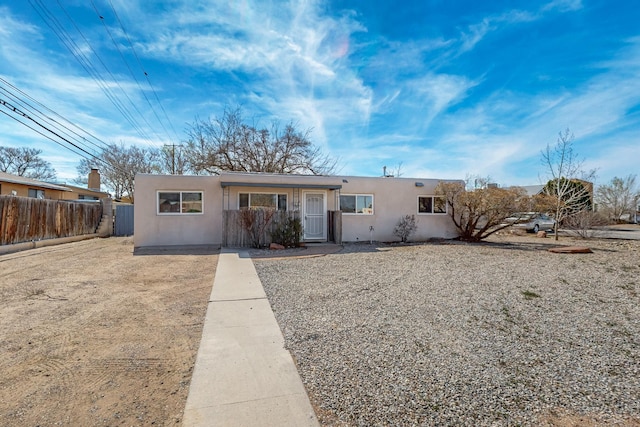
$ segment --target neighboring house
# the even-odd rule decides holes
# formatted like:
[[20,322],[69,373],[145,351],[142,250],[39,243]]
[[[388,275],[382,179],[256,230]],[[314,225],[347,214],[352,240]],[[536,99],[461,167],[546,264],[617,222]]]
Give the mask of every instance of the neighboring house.
[[[86,188],[63,184],[55,184],[41,181],[16,175],[0,172],[0,195],[10,195],[22,197],[29,197],[42,199],[61,200],[97,200],[110,197],[109,193],[103,192],[96,189]],[[97,183],[99,189],[99,174]]]
[[71,192],[67,187],[60,185],[48,183],[16,175],[0,172],[0,195],[10,195],[24,197],[30,197],[42,199],[52,199],[57,200],[62,199],[66,199],[66,193]]
[[298,212],[303,224],[303,242],[325,242],[329,240],[329,223],[332,211],[341,211],[341,239],[346,242],[369,241],[399,241],[392,231],[404,215],[415,215],[419,226],[411,240],[425,240],[431,238],[455,238],[458,234],[448,214],[444,198],[434,195],[439,179],[375,177],[294,175],[255,173],[229,173],[213,176],[157,175],[141,174],[135,176],[134,221],[136,225],[133,242],[136,247],[181,245],[223,245],[223,211],[262,207]]
[[88,179],[87,188],[64,184],[64,186],[71,190],[71,193],[66,193],[64,199],[69,200],[98,200],[111,197],[109,193],[100,191],[101,183],[101,177],[98,170],[94,168],[89,172]]
[[528,186],[521,186],[526,192],[528,196],[534,196],[540,194],[542,194],[544,189],[545,185],[530,185]]
[[64,193],[63,199],[68,200],[98,200],[111,197],[109,193],[91,189],[65,184],[62,185],[71,191]]
[[[579,179],[573,179],[570,181],[575,182],[582,184],[589,197],[590,201],[590,206],[593,206],[594,196],[593,182],[591,182]],[[537,185],[521,186],[527,193],[528,196],[534,196],[539,194],[543,194],[546,184],[542,185]]]

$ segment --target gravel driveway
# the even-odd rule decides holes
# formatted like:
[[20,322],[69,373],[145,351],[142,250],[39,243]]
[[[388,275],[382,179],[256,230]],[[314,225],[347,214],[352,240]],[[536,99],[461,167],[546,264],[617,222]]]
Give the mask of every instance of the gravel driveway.
[[381,425],[541,425],[558,426],[581,425],[640,425],[640,242],[589,241],[593,254],[555,255],[544,250],[551,240],[521,237],[481,244],[439,243],[409,246],[346,245],[341,252],[313,258],[254,260],[257,270],[322,425],[368,426]]

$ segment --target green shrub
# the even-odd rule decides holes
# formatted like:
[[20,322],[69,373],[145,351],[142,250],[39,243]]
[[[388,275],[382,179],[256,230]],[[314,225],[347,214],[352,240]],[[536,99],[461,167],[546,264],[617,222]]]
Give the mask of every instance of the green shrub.
[[277,223],[271,234],[271,241],[282,245],[285,247],[299,247],[302,234],[302,224],[300,218],[287,217],[283,220]]

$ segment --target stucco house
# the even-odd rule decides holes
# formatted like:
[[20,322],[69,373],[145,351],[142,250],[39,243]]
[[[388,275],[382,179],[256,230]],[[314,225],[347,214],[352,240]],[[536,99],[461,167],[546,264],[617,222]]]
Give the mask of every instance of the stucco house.
[[265,207],[297,213],[303,224],[303,242],[326,242],[332,240],[332,220],[335,212],[340,211],[338,224],[340,240],[346,242],[369,241],[399,241],[392,232],[403,215],[415,215],[418,222],[418,229],[411,239],[416,241],[434,238],[454,238],[458,234],[448,214],[443,198],[435,195],[435,189],[440,179],[373,177],[293,175],[258,173],[229,173],[212,176],[159,175],[139,174],[135,176],[134,233],[134,247],[189,245],[228,246],[225,235],[224,212],[251,208]]

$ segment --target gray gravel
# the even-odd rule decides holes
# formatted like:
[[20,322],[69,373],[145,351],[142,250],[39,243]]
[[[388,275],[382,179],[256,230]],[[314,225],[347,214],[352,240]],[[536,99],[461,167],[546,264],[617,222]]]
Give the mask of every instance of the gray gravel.
[[596,253],[566,255],[547,253],[541,239],[522,238],[485,244],[438,243],[407,246],[347,244],[341,252],[314,258],[254,259],[254,263],[321,423],[327,425],[378,426],[443,425],[467,426],[546,425],[638,425],[640,418],[640,242],[586,242]]

